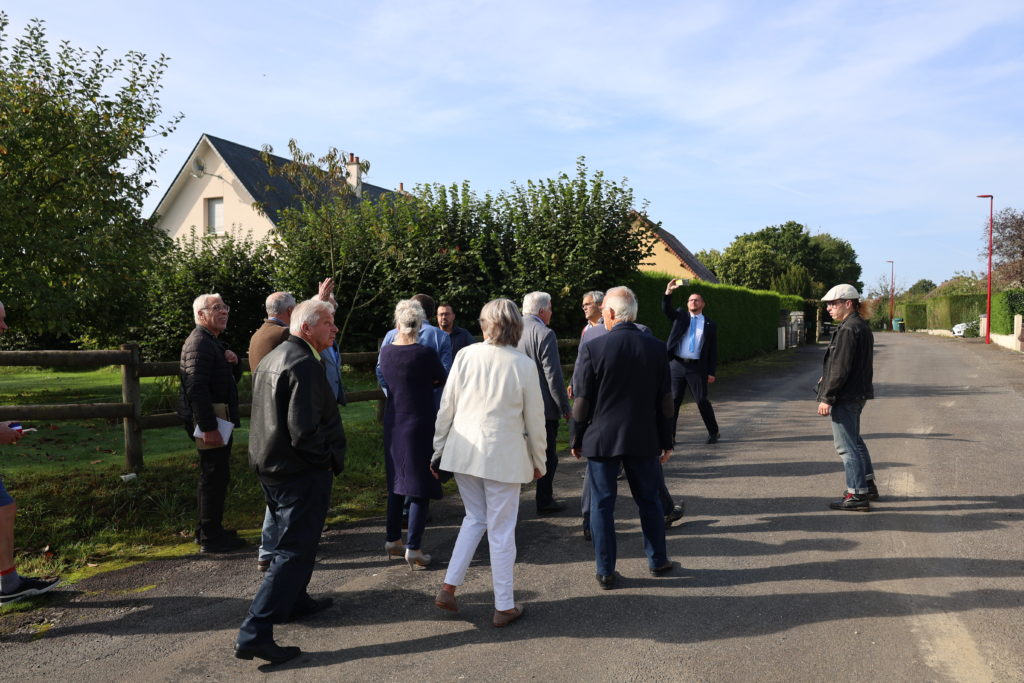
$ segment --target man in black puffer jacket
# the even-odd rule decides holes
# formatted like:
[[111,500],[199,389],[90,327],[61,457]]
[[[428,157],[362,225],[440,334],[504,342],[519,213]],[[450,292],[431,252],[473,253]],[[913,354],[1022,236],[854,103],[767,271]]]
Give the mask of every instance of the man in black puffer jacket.
[[866,445],[860,434],[860,417],[867,399],[873,399],[873,336],[869,326],[860,314],[860,295],[852,285],[842,284],[832,288],[823,299],[832,318],[839,323],[824,357],[823,372],[817,390],[818,415],[831,417],[834,445],[844,464],[847,488],[843,498],[830,504],[831,509],[850,511],[869,511],[869,499],[877,499],[878,495],[871,459]]
[[196,327],[183,344],[180,361],[181,390],[179,412],[190,435],[194,437],[199,456],[200,473],[197,492],[199,521],[195,536],[203,552],[226,552],[240,547],[242,543],[234,532],[223,528],[222,522],[230,471],[231,435],[225,440],[218,428],[218,418],[238,427],[240,423],[237,383],[243,373],[238,357],[218,337],[226,328],[230,309],[218,294],[202,294],[192,303]]
[[338,330],[333,321],[334,307],[325,301],[311,300],[300,303],[291,314],[290,336],[262,359],[253,377],[252,408],[249,459],[260,480],[270,515],[278,535],[271,563],[240,628],[234,655],[242,659],[260,658],[277,663],[299,656],[299,647],[280,647],[273,640],[273,624],[299,619],[330,607],[331,598],[315,600],[307,591],[322,530],[330,502],[332,474],[342,472],[346,444],[336,400],[325,374],[320,354],[331,347]]

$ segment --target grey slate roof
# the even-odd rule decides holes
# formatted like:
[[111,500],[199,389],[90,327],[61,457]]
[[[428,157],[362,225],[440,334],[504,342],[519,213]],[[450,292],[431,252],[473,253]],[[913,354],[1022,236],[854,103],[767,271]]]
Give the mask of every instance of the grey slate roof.
[[[294,191],[290,183],[279,175],[270,175],[262,159],[260,150],[242,145],[205,133],[204,136],[256,202],[264,206],[269,219],[276,225],[280,211],[294,204]],[[384,188],[363,182],[361,199],[376,201],[384,194],[391,191]],[[290,160],[271,154],[272,161],[278,165],[288,163]],[[357,197],[351,196],[351,202],[360,201]]]
[[696,276],[700,279],[710,283],[719,283],[718,278],[702,263],[673,235],[667,231],[655,225],[651,224],[651,226],[657,235],[682,263],[692,270]]

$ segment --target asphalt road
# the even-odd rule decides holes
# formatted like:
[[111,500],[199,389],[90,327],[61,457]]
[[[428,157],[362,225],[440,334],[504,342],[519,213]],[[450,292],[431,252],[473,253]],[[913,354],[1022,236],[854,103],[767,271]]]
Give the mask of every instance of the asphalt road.
[[[538,519],[533,512],[533,492],[525,491],[518,531],[517,598],[526,604],[525,618],[505,629],[494,629],[485,542],[459,594],[460,613],[443,613],[432,605],[462,514],[456,498],[437,506],[423,547],[441,560],[433,570],[415,571],[384,559],[382,519],[328,532],[311,588],[315,594],[334,596],[335,606],[305,623],[276,627],[277,642],[302,646],[304,656],[276,668],[233,659],[230,645],[259,580],[253,552],[152,562],[96,577],[57,592],[37,610],[0,619],[0,681],[228,680],[245,679],[389,681],[395,680],[962,681],[1024,681],[1024,497],[1021,490],[1024,399],[1024,357],[971,340],[880,333],[876,343],[876,399],[865,408],[862,430],[874,460],[882,497],[867,514],[830,511],[826,504],[843,493],[843,477],[826,418],[816,417],[813,390],[824,347],[807,347],[782,355],[756,375],[719,382],[712,391],[724,439],[706,447],[699,418],[689,405],[680,422],[680,449],[666,468],[671,490],[687,502],[685,523],[669,531],[669,551],[679,566],[664,579],[647,574],[634,506],[628,495],[619,499],[620,588],[606,592],[596,587],[591,546],[582,540],[574,513]],[[577,502],[581,468],[566,455],[556,481],[562,499]]]

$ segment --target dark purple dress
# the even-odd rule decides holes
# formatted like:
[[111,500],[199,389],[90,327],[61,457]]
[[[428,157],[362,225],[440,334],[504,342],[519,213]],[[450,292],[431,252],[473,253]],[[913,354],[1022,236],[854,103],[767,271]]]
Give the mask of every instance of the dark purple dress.
[[384,419],[384,444],[388,492],[412,497],[439,499],[442,494],[441,483],[430,474],[429,465],[433,452],[434,427],[437,411],[434,400],[433,389],[446,379],[445,371],[435,350],[419,344],[401,345],[390,344],[381,348],[379,361],[381,371],[388,388]]

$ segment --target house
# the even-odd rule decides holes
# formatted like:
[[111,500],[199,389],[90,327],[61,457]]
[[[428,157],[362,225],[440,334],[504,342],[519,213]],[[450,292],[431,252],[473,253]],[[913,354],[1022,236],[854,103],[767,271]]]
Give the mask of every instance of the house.
[[687,279],[698,279],[711,283],[719,283],[718,278],[703,264],[673,235],[659,226],[645,219],[641,218],[639,222],[655,234],[657,239],[653,254],[639,266],[639,270],[664,273],[677,277]]
[[[294,191],[288,181],[278,175],[270,175],[259,150],[205,134],[200,138],[158,205],[155,212],[158,216],[158,226],[174,239],[188,236],[194,226],[198,234],[222,234],[230,230],[251,234],[254,239],[263,239],[274,228],[278,213],[293,201]],[[358,157],[350,156],[348,163],[348,181],[355,197],[374,200],[389,190],[362,181],[362,171]],[[271,155],[274,164],[289,163],[288,159]],[[266,216],[255,208],[256,203],[266,208]]]

